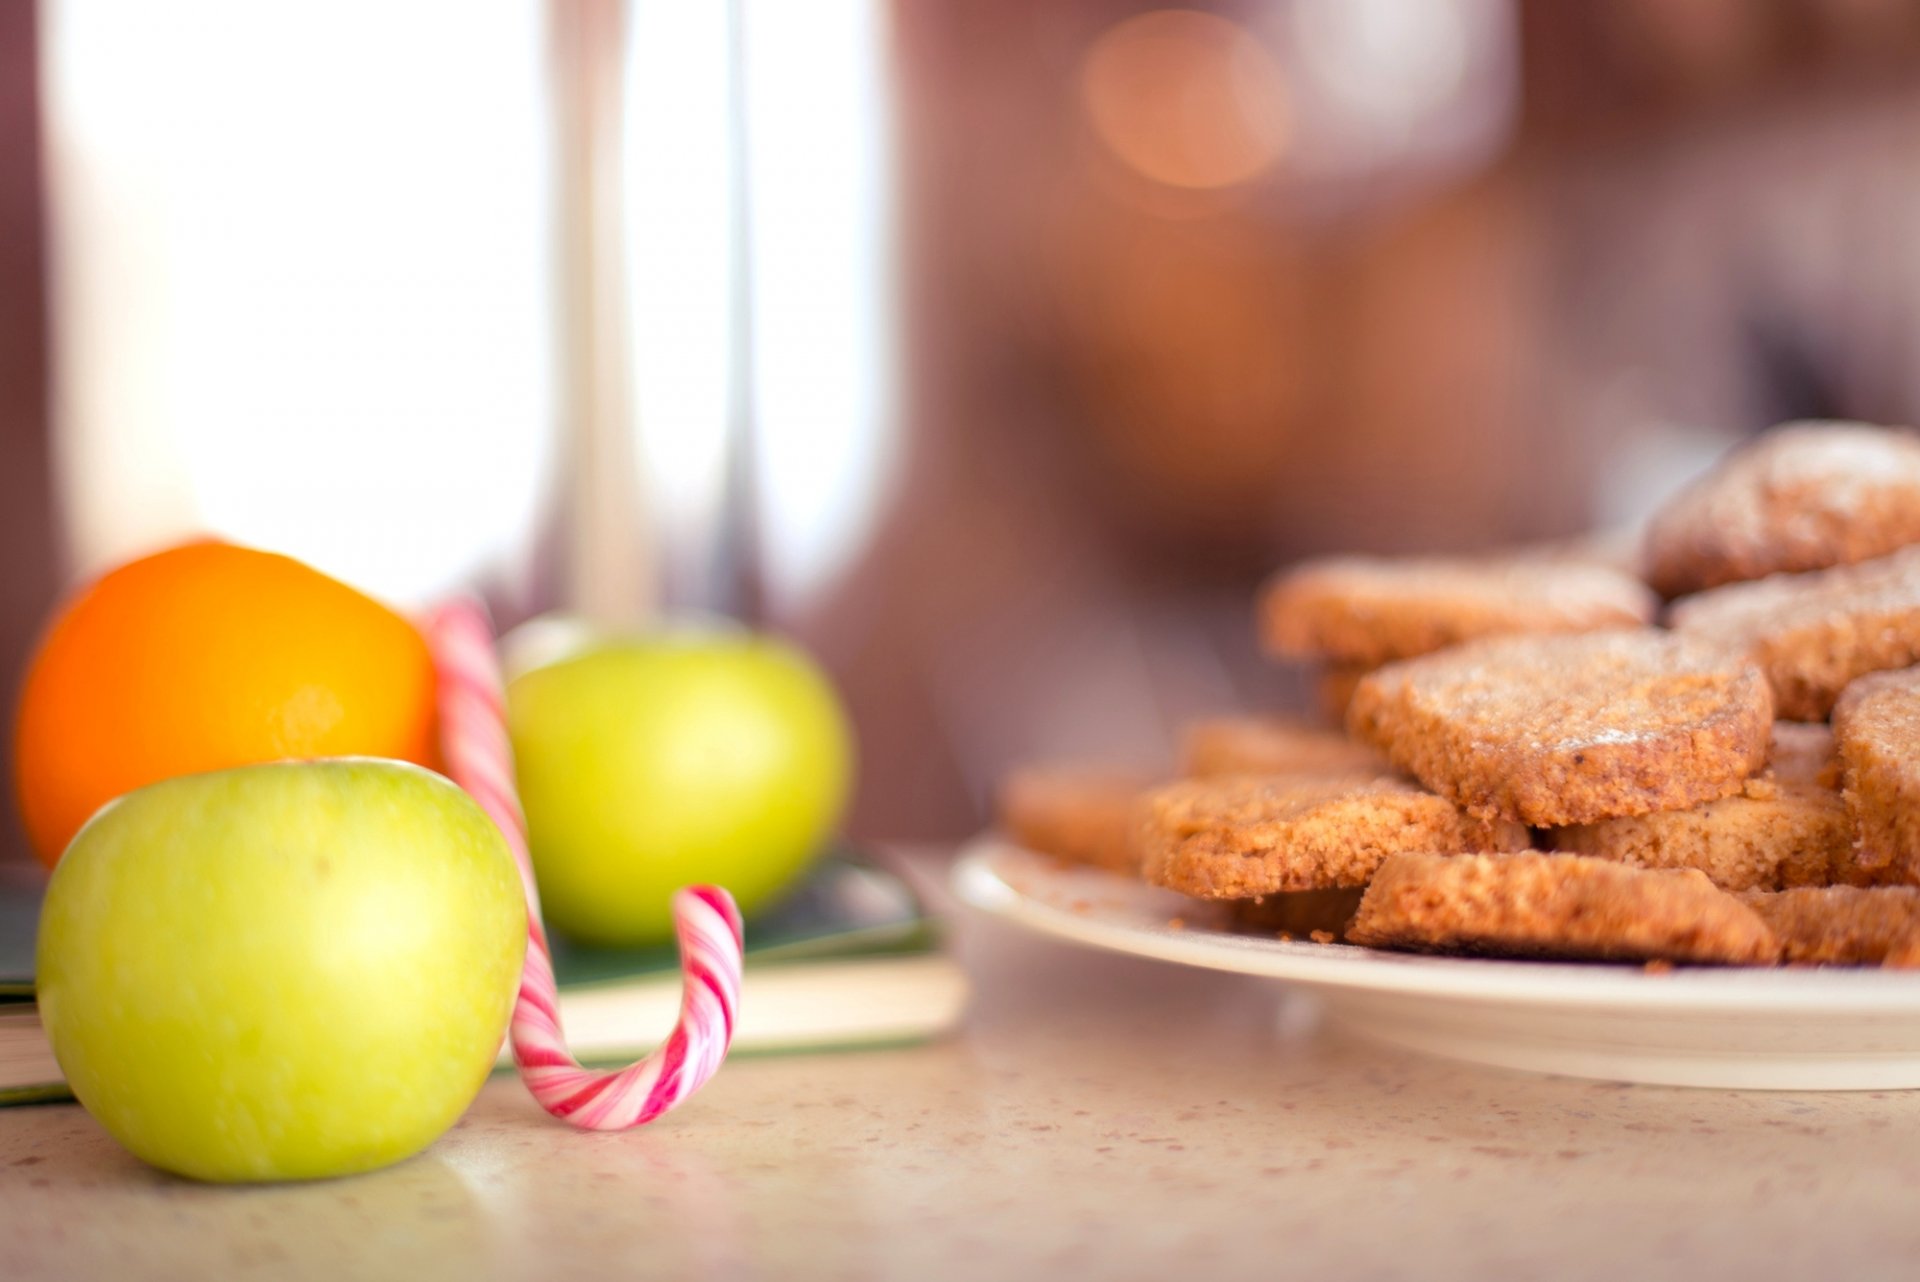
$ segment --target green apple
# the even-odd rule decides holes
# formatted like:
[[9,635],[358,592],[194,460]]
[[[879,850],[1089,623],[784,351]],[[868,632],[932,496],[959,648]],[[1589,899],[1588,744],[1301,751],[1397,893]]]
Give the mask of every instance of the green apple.
[[578,941],[601,945],[643,945],[671,938],[670,895],[681,885],[706,881],[726,887],[747,915],[774,898],[804,871],[840,817],[850,784],[852,748],[845,718],[832,688],[810,659],[786,644],[749,634],[672,634],[604,642],[514,678],[508,689],[508,717],[538,885],[549,924]]
[[47,888],[37,947],[38,1002],[51,1046],[78,1100],[131,1152],[156,1166],[201,1180],[232,1181],[330,1177],[381,1167],[426,1147],[466,1109],[491,1069],[513,1006],[526,938],[525,902],[511,854],[497,829],[464,792],[436,774],[400,762],[345,759],[261,765],[172,779],[130,793],[97,812],[68,847]]

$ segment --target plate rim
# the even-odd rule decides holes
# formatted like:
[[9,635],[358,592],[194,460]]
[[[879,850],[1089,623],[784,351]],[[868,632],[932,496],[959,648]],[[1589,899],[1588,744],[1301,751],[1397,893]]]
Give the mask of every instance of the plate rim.
[[1550,1007],[1639,1014],[1700,1012],[1769,1015],[1920,1016],[1920,972],[1830,967],[1680,967],[1656,973],[1628,963],[1585,963],[1442,957],[1231,934],[1202,926],[1175,927],[1115,920],[1054,905],[1021,890],[1002,874],[1011,863],[1023,874],[1076,879],[1123,893],[1171,894],[1101,869],[1065,864],[1020,846],[991,830],[963,844],[948,881],[960,903],[1056,939],[1123,955],[1265,978],[1326,990],[1375,993],[1505,1007]]

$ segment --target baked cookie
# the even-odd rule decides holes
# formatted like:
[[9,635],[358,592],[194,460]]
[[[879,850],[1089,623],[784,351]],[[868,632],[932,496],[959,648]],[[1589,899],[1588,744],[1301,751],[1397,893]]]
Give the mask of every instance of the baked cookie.
[[1234,929],[1248,933],[1268,934],[1293,939],[1319,939],[1324,942],[1339,942],[1354,915],[1363,893],[1363,887],[1350,887],[1274,894],[1253,899],[1230,901],[1229,922]]
[[1851,818],[1856,860],[1865,875],[1875,881],[1920,884],[1920,668],[1868,674],[1847,686],[1834,708],[1834,734],[1843,770],[1843,794]]
[[1660,510],[1648,525],[1642,562],[1647,583],[1668,597],[1784,572],[1801,572],[1870,560],[1920,540],[1920,436],[1863,424],[1802,422],[1779,426],[1734,451]]
[[1146,880],[1201,899],[1246,899],[1278,893],[1364,885],[1387,855],[1406,850],[1468,851],[1526,848],[1529,834],[1518,824],[1474,821],[1445,800],[1401,778],[1378,771],[1222,777],[1181,781],[1148,791],[1142,802],[1139,842]]
[[1220,717],[1194,722],[1184,729],[1180,773],[1193,777],[1227,774],[1261,774],[1324,770],[1383,769],[1386,764],[1376,751],[1338,732],[1279,717]]
[[1735,793],[1765,763],[1773,717],[1767,684],[1758,668],[1741,658],[1653,629],[1564,636],[1492,638],[1382,668],[1361,681],[1349,712],[1349,730],[1427,785],[1481,819],[1505,818],[1539,826],[1560,826],[1690,806]]
[[1474,638],[1515,633],[1566,633],[1645,623],[1653,617],[1656,599],[1636,578],[1604,566],[1582,561],[1529,556],[1486,558],[1376,558],[1352,556],[1311,560],[1277,576],[1264,591],[1260,608],[1263,641],[1269,651],[1281,657],[1327,659],[1344,666],[1369,666],[1422,655]]
[[1831,768],[1832,742],[1826,727],[1776,722],[1767,771],[1746,781],[1740,792],[1684,809],[1613,818],[1553,830],[1551,848],[1594,856],[1644,868],[1698,868],[1722,889],[1775,891],[1793,887],[1824,886],[1853,878],[1852,827]]
[[1717,588],[1676,602],[1671,612],[1671,626],[1685,634],[1748,653],[1763,667],[1773,688],[1778,715],[1788,719],[1816,721],[1827,717],[1842,687],[1861,674],[1920,663],[1920,545],[1863,563]]
[[1765,921],[1779,941],[1785,962],[1816,965],[1880,965],[1905,968],[1920,966],[1920,889],[1909,887],[1860,888],[1851,886],[1836,886],[1820,889],[1796,889],[1774,894],[1754,893],[1741,897]]
[[1572,854],[1529,853],[1450,856],[1418,853],[1392,856],[1381,865],[1346,936],[1354,944],[1417,951],[1578,960],[1649,961],[1747,965],[1770,964],[1778,957],[1778,945],[1760,916],[1695,870],[1646,870]]
[[1553,830],[1552,847],[1647,869],[1693,868],[1705,873],[1714,884],[1728,891],[1776,891],[1794,887],[1820,887],[1849,879],[1852,868],[1852,828],[1839,792],[1813,784],[1754,778],[1739,793],[1684,809],[1615,818]]
[[1068,862],[1085,864],[1131,874],[1139,870],[1134,803],[1159,779],[1145,772],[1116,767],[1059,764],[1028,767],[1009,774],[998,795],[999,822],[1013,840],[1025,847]]

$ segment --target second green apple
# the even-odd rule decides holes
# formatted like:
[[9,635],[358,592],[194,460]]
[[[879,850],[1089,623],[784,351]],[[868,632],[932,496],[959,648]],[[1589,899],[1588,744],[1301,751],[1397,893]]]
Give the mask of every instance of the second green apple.
[[790,646],[754,635],[674,635],[607,642],[517,677],[508,688],[508,716],[537,877],[547,919],[557,930],[585,944],[627,946],[665,942],[672,935],[670,897],[679,886],[702,881],[725,886],[749,916],[789,887],[810,863],[837,824],[849,790],[853,753],[846,720],[831,686],[811,661]]

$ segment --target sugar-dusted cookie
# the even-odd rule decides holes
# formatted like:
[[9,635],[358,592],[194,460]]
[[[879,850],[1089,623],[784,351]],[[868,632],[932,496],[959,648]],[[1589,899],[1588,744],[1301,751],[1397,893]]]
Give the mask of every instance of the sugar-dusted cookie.
[[1852,827],[1831,767],[1832,743],[1827,728],[1782,722],[1775,725],[1767,772],[1749,779],[1739,792],[1691,807],[1609,819],[1554,830],[1549,841],[1554,849],[1595,856],[1645,868],[1698,868],[1722,889],[1771,891],[1849,881],[1854,878]]
[[1767,682],[1751,661],[1646,628],[1565,636],[1492,638],[1381,668],[1359,683],[1349,714],[1349,732],[1383,750],[1392,762],[1481,819],[1507,818],[1538,826],[1559,826],[1689,806],[1734,793],[1765,763],[1773,717]]
[[1134,806],[1139,796],[1157,781],[1154,775],[1126,768],[1078,764],[1057,764],[1028,767],[1009,774],[998,795],[999,821],[1008,834],[1022,846],[1069,862],[1086,864],[1126,873],[1138,871]]
[[1838,791],[1809,784],[1755,778],[1739,793],[1680,810],[1662,811],[1554,829],[1552,847],[1643,868],[1694,868],[1706,874],[1719,888],[1734,891],[1818,887],[1849,879],[1852,867],[1852,829]]
[[1833,730],[1842,765],[1844,797],[1851,817],[1856,859],[1865,875],[1876,881],[1920,885],[1920,669],[1910,668],[1871,674],[1848,684],[1834,708]]
[[1644,574],[1654,589],[1669,597],[1779,573],[1809,571],[1876,558],[1920,540],[1920,438],[1910,433],[1855,423],[1802,423],[1779,426],[1735,451],[1668,503],[1649,524],[1643,551]]
[[1774,894],[1754,893],[1743,896],[1743,901],[1760,915],[1780,942],[1785,962],[1820,965],[1877,965],[1906,968],[1920,966],[1920,889],[1909,887],[1864,888],[1849,886],[1836,886],[1819,889],[1796,889]]
[[1216,717],[1191,723],[1182,735],[1181,773],[1190,776],[1280,773],[1321,770],[1380,769],[1386,763],[1374,749],[1349,739],[1345,734],[1283,717]]
[[1920,663],[1920,546],[1912,546],[1872,561],[1712,589],[1674,603],[1671,625],[1684,634],[1746,652],[1766,671],[1780,717],[1809,721],[1825,719],[1842,687],[1861,674]]
[[1519,824],[1475,821],[1445,800],[1401,778],[1378,771],[1226,776],[1181,781],[1149,791],[1143,801],[1139,841],[1146,880],[1192,896],[1208,899],[1245,899],[1277,893],[1363,885],[1387,855],[1406,850],[1460,851],[1526,848],[1529,834]]
[[1420,655],[1478,637],[1516,633],[1566,633],[1644,623],[1654,617],[1655,598],[1636,578],[1593,562],[1530,556],[1474,558],[1380,558],[1349,556],[1307,561],[1277,576],[1263,592],[1259,615],[1266,648],[1280,657],[1327,659],[1344,666],[1368,666]]
[[1346,935],[1355,944],[1417,951],[1578,960],[1663,961],[1705,964],[1770,964],[1778,958],[1778,944],[1757,913],[1694,870],[1646,870],[1568,853],[1450,855],[1398,854],[1382,863]]
[[1296,940],[1319,939],[1325,942],[1336,942],[1342,939],[1362,897],[1363,888],[1355,887],[1278,893],[1252,899],[1229,901],[1229,922],[1235,929],[1248,933],[1275,935]]

